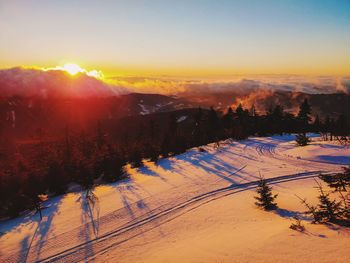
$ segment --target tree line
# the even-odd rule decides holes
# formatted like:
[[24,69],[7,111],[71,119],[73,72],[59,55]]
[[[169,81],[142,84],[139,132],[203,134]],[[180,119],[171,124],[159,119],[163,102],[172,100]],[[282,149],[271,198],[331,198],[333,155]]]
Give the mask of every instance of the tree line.
[[137,168],[141,166],[144,158],[156,163],[159,159],[183,153],[188,149],[199,146],[227,139],[241,140],[251,136],[267,136],[272,134],[318,132],[322,133],[325,139],[336,139],[343,142],[349,142],[349,122],[344,115],[329,117],[322,120],[317,116],[312,117],[311,106],[306,98],[301,105],[296,115],[284,111],[281,105],[270,107],[265,114],[258,114],[253,106],[248,110],[239,105],[234,109],[230,107],[224,112],[216,111],[213,107],[209,109],[195,109],[193,115],[185,121],[180,121],[173,112],[167,113],[167,120],[159,124],[151,118],[147,125],[135,131],[126,132],[121,138],[117,139],[113,136],[113,130],[109,129],[98,123],[94,131],[77,132],[67,125],[62,139],[52,142],[38,142],[29,150],[6,151],[3,153],[0,165],[0,216],[16,216],[25,209],[41,209],[40,205],[46,196],[56,195],[65,193],[73,183],[78,184],[84,189],[92,189],[95,184],[104,182],[111,183],[125,178],[124,166],[128,164],[132,167]]

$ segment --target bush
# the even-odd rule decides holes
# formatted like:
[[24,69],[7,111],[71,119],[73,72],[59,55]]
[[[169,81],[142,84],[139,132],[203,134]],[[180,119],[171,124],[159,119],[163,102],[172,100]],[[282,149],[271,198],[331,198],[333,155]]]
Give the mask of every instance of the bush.
[[305,227],[302,225],[301,221],[298,217],[294,217],[295,222],[294,222],[290,225],[290,229],[301,232],[304,232],[305,231]]
[[307,137],[305,133],[299,133],[301,134],[297,134],[296,137],[296,141],[298,146],[304,146],[308,145],[308,144],[311,140]]

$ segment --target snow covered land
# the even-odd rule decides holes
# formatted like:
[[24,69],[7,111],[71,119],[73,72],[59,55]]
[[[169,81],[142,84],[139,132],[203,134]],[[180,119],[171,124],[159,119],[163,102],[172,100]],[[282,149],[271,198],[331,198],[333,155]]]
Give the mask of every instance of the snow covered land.
[[[317,192],[314,179],[321,173],[340,171],[342,165],[350,165],[350,148],[331,142],[322,142],[315,134],[310,145],[303,147],[296,147],[293,135],[253,138],[242,141],[225,141],[217,148],[214,144],[190,150],[183,154],[159,161],[158,165],[146,161],[141,169],[127,168],[130,178],[114,184],[97,186],[94,191],[99,200],[93,204],[88,204],[82,192],[75,192],[52,198],[46,202],[41,223],[37,214],[29,213],[18,218],[0,223],[0,262],[78,262],[82,261],[113,262],[350,262],[350,230],[339,226],[311,224],[311,220],[302,213],[305,209],[295,194],[312,203],[316,202]],[[254,194],[260,174],[265,177],[278,195],[277,201],[279,208],[272,212],[263,211],[254,205]],[[307,230],[303,233],[288,229],[294,216],[300,216]]]

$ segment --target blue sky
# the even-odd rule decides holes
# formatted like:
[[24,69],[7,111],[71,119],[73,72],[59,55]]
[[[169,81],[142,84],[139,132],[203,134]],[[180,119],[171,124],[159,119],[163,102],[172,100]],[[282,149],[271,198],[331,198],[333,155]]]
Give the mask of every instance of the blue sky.
[[53,1],[47,0],[0,0],[0,55],[2,59],[0,67],[7,67],[21,65],[53,66],[68,62],[77,63],[89,68],[99,68],[109,72],[176,74],[228,74],[247,73],[350,74],[350,1],[263,0],[230,1],[184,0],[175,1],[143,0],[108,1],[70,0]]

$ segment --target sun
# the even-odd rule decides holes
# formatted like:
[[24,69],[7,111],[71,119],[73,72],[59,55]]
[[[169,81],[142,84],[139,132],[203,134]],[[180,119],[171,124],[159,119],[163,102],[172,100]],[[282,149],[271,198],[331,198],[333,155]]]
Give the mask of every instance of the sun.
[[66,71],[68,73],[73,76],[79,73],[81,73],[85,71],[85,70],[80,67],[79,65],[71,63],[67,63],[69,64],[64,64],[64,67],[63,65],[62,70]]
[[81,67],[77,64],[73,63],[67,63],[62,66],[58,66],[51,68],[42,68],[42,70],[47,71],[54,70],[58,70],[63,71],[67,73],[72,76],[74,76],[78,74],[84,74],[90,77],[93,77],[97,79],[104,79],[104,75],[101,70],[96,70],[94,69],[89,71]]

